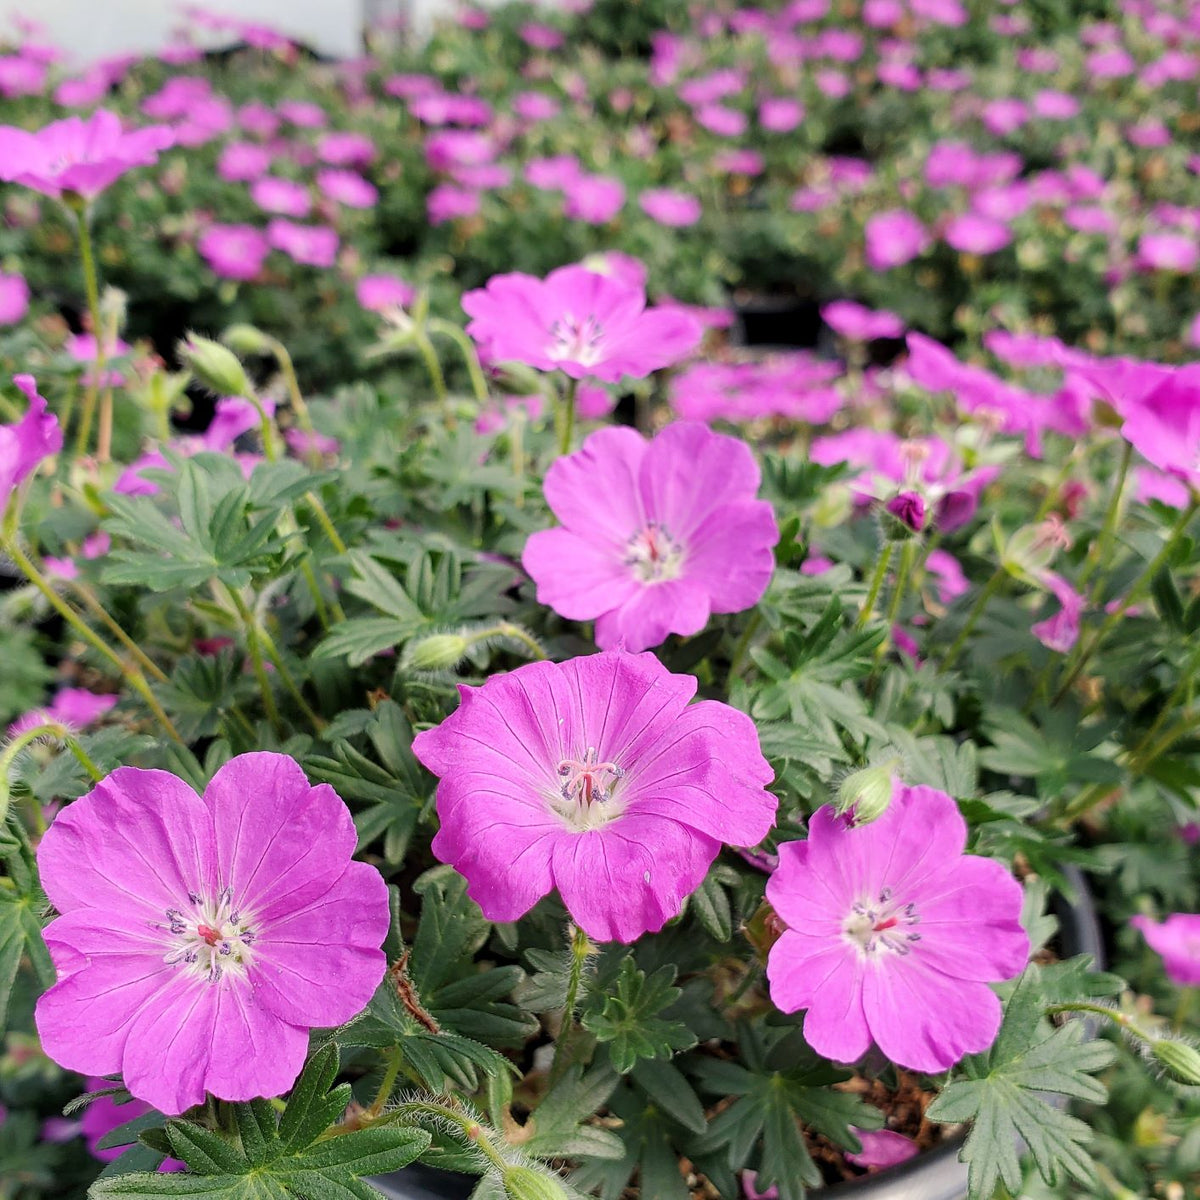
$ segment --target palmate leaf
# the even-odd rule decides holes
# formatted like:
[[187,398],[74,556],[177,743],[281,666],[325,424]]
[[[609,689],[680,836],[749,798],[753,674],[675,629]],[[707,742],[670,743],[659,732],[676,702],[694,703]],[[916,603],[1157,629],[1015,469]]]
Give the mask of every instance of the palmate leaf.
[[559,1081],[545,1096],[525,1125],[522,1137],[515,1139],[524,1151],[538,1158],[587,1158],[620,1159],[626,1153],[622,1138],[612,1132],[589,1123],[590,1118],[605,1104],[617,1083],[618,1076],[607,1066],[595,1067],[585,1074],[579,1066],[573,1066],[567,1070]]
[[656,1015],[679,999],[681,990],[673,985],[676,972],[673,966],[662,966],[648,977],[628,955],[622,962],[613,993],[602,998],[602,1007],[584,1014],[582,1024],[602,1043],[608,1043],[612,1066],[621,1074],[627,1074],[640,1059],[670,1059],[674,1053],[695,1045],[696,1037],[683,1023],[663,1019]]
[[0,1028],[5,1028],[9,1001],[23,958],[28,956],[43,989],[54,983],[54,970],[42,937],[40,913],[45,906],[44,898],[38,896],[38,890],[31,882],[29,891],[0,890]]
[[1038,1093],[1048,1093],[1102,1103],[1108,1095],[1105,1086],[1090,1076],[1110,1063],[1116,1053],[1111,1043],[1095,1041],[1082,1045],[1086,1028],[1078,1021],[1054,1029],[1041,1016],[1045,1003],[1038,967],[1029,966],[1010,997],[997,1041],[988,1053],[968,1059],[963,1066],[968,1078],[951,1083],[926,1111],[931,1119],[949,1123],[974,1122],[960,1157],[969,1164],[970,1196],[976,1200],[991,1198],[999,1181],[1015,1195],[1020,1189],[1022,1170],[1018,1139],[1024,1140],[1045,1182],[1053,1188],[1065,1173],[1085,1184],[1094,1183],[1094,1164],[1085,1147],[1093,1135],[1089,1126],[1056,1107]]
[[[332,1086],[338,1067],[337,1049],[331,1043],[315,1052],[295,1086],[281,1119],[269,1101],[258,1100],[233,1106],[237,1136],[220,1134],[187,1120],[173,1119],[165,1123],[165,1139],[173,1155],[188,1164],[188,1175],[139,1172],[100,1177],[89,1190],[90,1197],[133,1196],[151,1200],[204,1195],[219,1200],[377,1200],[379,1194],[360,1177],[397,1170],[415,1160],[429,1145],[430,1135],[423,1130],[395,1125],[362,1129],[318,1140],[343,1112],[350,1098],[349,1085]],[[158,1129],[154,1142],[156,1146],[164,1131]]]

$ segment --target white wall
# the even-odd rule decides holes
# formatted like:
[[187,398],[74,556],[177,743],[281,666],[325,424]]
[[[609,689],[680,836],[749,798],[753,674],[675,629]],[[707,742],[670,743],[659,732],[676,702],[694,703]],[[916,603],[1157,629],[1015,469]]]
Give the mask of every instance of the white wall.
[[[35,20],[45,26],[50,40],[66,50],[78,64],[123,53],[153,53],[170,40],[172,31],[180,22],[180,12],[187,5],[170,0],[0,0],[0,29],[9,29],[14,16]],[[351,56],[361,53],[361,30],[367,6],[363,0],[202,0],[202,7],[212,12],[228,14],[249,22],[265,22],[327,54]],[[367,0],[373,11],[395,4],[396,0]],[[219,45],[223,39],[207,33],[201,44]]]

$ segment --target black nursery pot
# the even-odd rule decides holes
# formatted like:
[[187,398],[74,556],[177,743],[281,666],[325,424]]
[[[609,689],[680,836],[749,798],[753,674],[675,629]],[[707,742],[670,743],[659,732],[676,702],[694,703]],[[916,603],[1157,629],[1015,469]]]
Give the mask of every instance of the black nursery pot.
[[[958,1137],[945,1141],[932,1150],[895,1167],[812,1192],[814,1196],[853,1200],[963,1200],[967,1195],[967,1167],[956,1158],[964,1138]],[[1091,955],[1098,970],[1104,967],[1104,947],[1092,897],[1084,877],[1077,867],[1067,864],[1061,868],[1076,898],[1073,903],[1056,893],[1053,906],[1059,922],[1059,948],[1064,959],[1083,953]],[[402,1171],[371,1180],[372,1184],[391,1200],[467,1200],[477,1181],[475,1177],[440,1171],[417,1164]]]

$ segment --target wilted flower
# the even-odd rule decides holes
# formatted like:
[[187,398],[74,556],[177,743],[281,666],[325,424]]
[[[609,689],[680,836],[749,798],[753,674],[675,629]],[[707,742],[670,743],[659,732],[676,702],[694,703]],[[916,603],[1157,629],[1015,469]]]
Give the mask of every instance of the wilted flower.
[[699,886],[724,843],[748,847],[760,841],[772,827],[777,801],[765,788],[773,773],[760,752],[754,723],[740,712],[713,700],[689,705],[698,685],[692,676],[672,674],[650,654],[604,653],[560,663],[538,662],[489,679],[479,688],[460,686],[460,708],[436,728],[417,734],[412,751],[438,777],[437,806],[440,825],[432,851],[468,879],[468,892],[491,921],[514,921],[555,888],[578,925],[595,940],[628,942],[659,929],[679,912],[684,898]]
[[669,425],[650,442],[628,428],[604,428],[590,435],[577,453],[559,458],[547,473],[544,485],[546,500],[563,525],[533,534],[526,543],[522,563],[537,585],[539,601],[571,620],[596,620],[595,640],[601,648],[640,650],[660,644],[671,632],[689,636],[702,630],[713,612],[736,612],[753,606],[763,595],[772,575],[778,530],[770,503],[755,499],[761,475],[747,444],[691,421]]
[[639,377],[679,361],[694,349],[700,339],[700,329],[691,318],[676,311],[646,310],[644,291],[581,266],[566,266],[553,271],[543,280],[519,272],[493,276],[484,288],[467,292],[462,299],[463,308],[473,318],[466,330],[487,351],[493,361],[517,361],[545,370],[560,369],[576,380],[589,376],[612,383],[624,375]]
[[75,116],[49,124],[36,132],[0,125],[0,180],[18,183],[51,197],[73,194],[91,200],[132,167],[156,163],[159,152],[173,144],[175,135],[166,126],[150,126],[125,133],[119,116],[101,108],[85,120]]
[[0,426],[0,502],[7,503],[16,487],[35,471],[44,459],[60,450],[63,442],[62,431],[55,415],[47,411],[47,403],[39,393],[33,375],[21,374],[13,377],[13,382],[27,397],[29,406],[24,417],[17,424]]
[[963,854],[968,829],[952,797],[929,787],[899,787],[884,816],[869,824],[851,828],[826,805],[813,814],[806,842],[785,842],[780,848],[780,866],[767,884],[767,898],[788,927],[770,952],[767,969],[771,998],[785,1013],[805,1009],[804,1037],[817,1052],[838,1062],[856,1062],[874,1042],[893,1063],[913,1070],[936,1073],[991,1045],[1000,1026],[1001,1004],[987,982],[1012,978],[1026,965],[1030,943],[1020,923],[1022,888],[998,861]]
[[877,1170],[896,1165],[913,1157],[919,1152],[917,1144],[910,1138],[890,1130],[869,1130],[851,1126],[851,1130],[860,1141],[862,1148],[858,1153],[847,1152],[845,1156],[848,1162],[868,1170]]
[[1130,924],[1141,932],[1152,949],[1162,957],[1168,979],[1180,986],[1200,986],[1200,914],[1172,913],[1161,924],[1143,915],[1132,916]]
[[373,867],[351,861],[357,839],[349,811],[329,785],[310,786],[298,764],[283,754],[244,754],[225,763],[199,798],[185,782],[164,771],[122,767],[61,813],[41,841],[37,854],[43,886],[60,915],[44,931],[59,979],[38,1001],[36,1017],[43,1048],[59,1065],[88,1075],[121,1075],[131,1093],[167,1114],[179,1114],[211,1094],[232,1102],[277,1095],[290,1088],[306,1058],[309,1028],[338,1026],[362,1010],[383,976],[386,958],[379,948],[390,922],[385,884]]

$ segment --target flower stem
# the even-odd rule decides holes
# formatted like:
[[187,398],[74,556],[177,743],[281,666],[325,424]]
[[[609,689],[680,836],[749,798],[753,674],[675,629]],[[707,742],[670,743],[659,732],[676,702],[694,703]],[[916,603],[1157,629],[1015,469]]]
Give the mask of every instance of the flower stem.
[[728,678],[731,681],[737,678],[745,662],[753,637],[757,632],[762,620],[761,609],[755,608],[751,614],[744,629],[735,646],[731,659]]
[[413,334],[414,342],[424,362],[437,399],[447,420],[447,424],[451,424],[448,400],[448,395],[443,372],[435,349],[425,329],[418,329]]
[[420,1100],[403,1104],[390,1114],[392,1119],[424,1113],[458,1126],[470,1143],[477,1146],[494,1168],[503,1173],[509,1168],[509,1163],[492,1142],[483,1126],[468,1112],[452,1103],[439,1103]]
[[143,671],[158,682],[163,683],[168,682],[168,676],[136,643],[109,612],[87,584],[77,580],[70,584],[89,611],[107,627],[122,645],[142,667]]
[[570,943],[571,963],[561,1025],[549,1077],[551,1088],[558,1081],[566,1067],[569,1059],[567,1048],[574,1025],[574,1017],[582,976],[583,967],[592,946],[585,932],[572,922],[570,926]]
[[428,318],[427,327],[431,333],[438,333],[451,339],[458,347],[466,365],[476,399],[482,404],[488,400],[489,394],[487,383],[481,368],[477,351],[473,343],[461,328],[453,323],[439,318]]
[[1054,707],[1060,703],[1097,649],[1124,617],[1126,612],[1167,561],[1200,505],[1200,499],[1194,496],[1180,516],[1161,548],[1142,573],[1128,589],[1116,608],[1107,618],[1084,648],[1079,649],[1074,663],[1067,672],[1052,700]]
[[293,676],[288,668],[273,639],[267,631],[259,624],[257,632],[264,648],[285,687],[319,735],[326,727],[327,723],[309,706]]
[[267,343],[279,366],[293,411],[302,430],[306,433],[312,435],[316,432],[305,400],[300,388],[290,353],[282,342],[274,338],[268,338]]
[[961,630],[937,668],[938,674],[947,671],[956,660],[964,647],[970,634],[977,624],[990,600],[999,588],[1007,573],[1003,567],[999,567],[985,584],[971,609]]
[[1197,987],[1184,985],[1179,988],[1179,997],[1171,1021],[1172,1030],[1177,1033],[1181,1032],[1192,1007],[1198,991]]
[[0,826],[4,825],[10,801],[10,773],[13,763],[20,752],[33,742],[42,737],[49,736],[63,742],[87,773],[94,784],[105,778],[103,773],[62,722],[44,721],[15,736],[0,755]]
[[[18,544],[14,531],[6,527],[0,543],[16,564],[55,610],[81,638],[110,661],[145,702],[171,739],[183,745],[182,738],[154,695],[140,669],[127,662],[106,642],[88,626],[81,616],[57,593]],[[12,523],[6,519],[6,526]]]
[[872,576],[870,582],[867,596],[855,624],[855,628],[863,628],[872,617],[876,603],[886,577],[891,558],[893,543],[889,540],[884,542]]
[[1099,537],[1094,548],[1094,552],[1085,564],[1078,579],[1078,588],[1082,592],[1086,584],[1096,570],[1105,564],[1111,551],[1112,545],[1119,519],[1124,488],[1133,453],[1132,443],[1125,441],[1123,450]]
[[576,402],[579,381],[574,378],[570,378],[567,385],[563,401],[559,451],[561,456],[569,453],[574,433]]
[[240,618],[247,638],[247,648],[251,661],[252,669],[259,687],[265,713],[277,732],[283,733],[282,724],[275,699],[265,667],[259,636],[259,628],[256,620],[240,595],[233,589],[229,587],[228,592]]
[[915,543],[911,539],[903,542],[895,580],[885,619],[885,634],[875,652],[875,664],[873,672],[877,671],[892,641],[892,630],[898,618],[913,564]]
[[[106,347],[100,307],[98,278],[87,214],[84,210],[76,212],[81,262],[87,303],[96,345],[96,358],[91,382],[87,386],[76,439],[75,451],[77,456],[87,452],[98,395],[104,379],[106,360]],[[101,414],[100,445],[97,452],[101,462],[106,462],[110,456],[112,423],[111,396],[109,391],[106,412]],[[107,442],[105,433],[107,421]]]
[[403,1061],[403,1055],[400,1046],[395,1046],[388,1052],[385,1072],[368,1113],[371,1117],[378,1116],[382,1111],[395,1086]]

